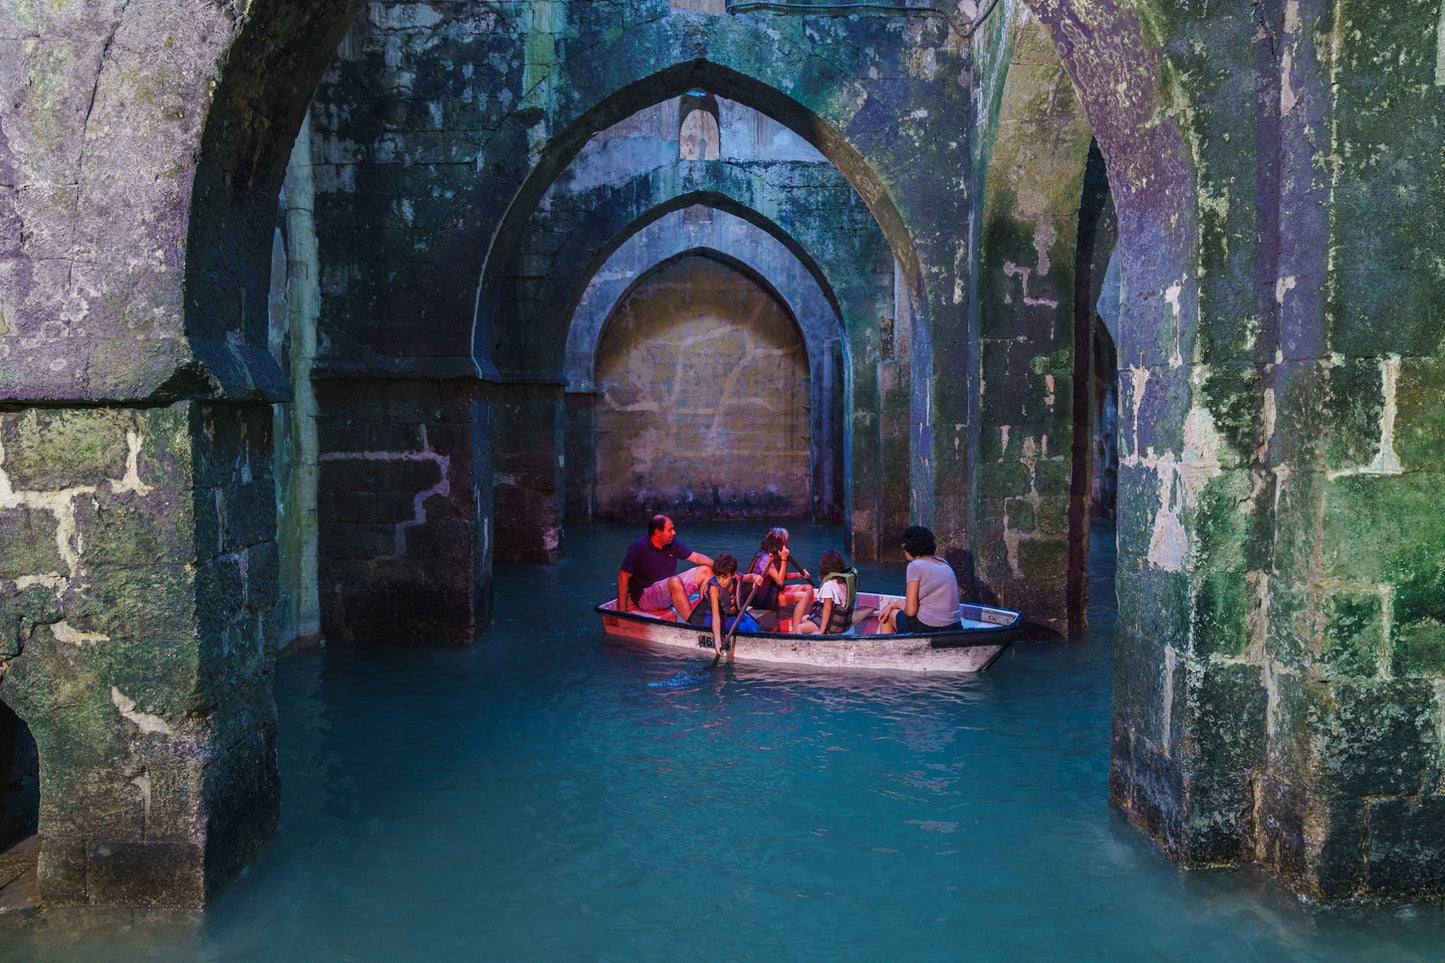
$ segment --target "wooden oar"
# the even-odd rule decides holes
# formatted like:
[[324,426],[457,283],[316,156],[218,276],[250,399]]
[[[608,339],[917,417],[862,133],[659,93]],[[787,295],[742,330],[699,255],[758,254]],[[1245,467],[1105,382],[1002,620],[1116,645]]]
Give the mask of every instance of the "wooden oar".
[[816,590],[819,588],[819,584],[803,569],[799,566],[790,554],[787,560],[790,565]]
[[[727,635],[723,651],[731,651],[737,630],[742,618],[746,613],[761,581],[754,581],[746,599],[741,607],[731,630]],[[722,652],[718,651],[711,666],[716,666],[720,660]]]

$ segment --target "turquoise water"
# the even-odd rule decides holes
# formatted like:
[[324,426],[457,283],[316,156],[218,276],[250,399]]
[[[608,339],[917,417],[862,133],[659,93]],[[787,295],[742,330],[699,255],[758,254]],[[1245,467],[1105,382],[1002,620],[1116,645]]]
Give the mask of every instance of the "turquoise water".
[[[1437,906],[1320,910],[1303,904],[1256,870],[1181,872],[1107,806],[1111,604],[1107,555],[1095,554],[1094,636],[1086,642],[1018,644],[985,675],[963,680],[709,665],[710,658],[637,652],[603,641],[589,605],[610,592],[630,527],[569,533],[568,558],[559,565],[499,569],[498,626],[469,651],[309,651],[283,657],[277,678],[283,799],[281,830],[243,877],[228,885],[202,915],[59,911],[32,920],[0,919],[0,959],[406,959],[769,960],[1130,959],[1439,959],[1445,956],[1445,917]],[[701,551],[745,553],[761,533],[752,527],[692,525],[681,535]],[[800,526],[793,544],[810,568],[839,530]],[[865,588],[901,586],[901,566],[861,566]],[[527,616],[529,602],[561,600],[546,625]]]

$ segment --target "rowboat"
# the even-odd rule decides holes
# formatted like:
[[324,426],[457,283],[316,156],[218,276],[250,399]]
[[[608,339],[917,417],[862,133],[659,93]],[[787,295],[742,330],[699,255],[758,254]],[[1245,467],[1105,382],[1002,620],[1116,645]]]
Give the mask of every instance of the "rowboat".
[[[901,670],[924,673],[974,673],[986,670],[1008,647],[1022,631],[1023,617],[1018,611],[966,603],[960,604],[961,629],[927,634],[877,634],[878,621],[875,613],[891,602],[903,602],[903,596],[859,592],[849,630],[837,635],[798,634],[789,632],[738,632],[726,657],[737,661],[845,668]],[[647,643],[708,655],[714,653],[712,631],[677,619],[673,612],[617,611],[614,598],[593,606],[601,616],[604,633],[611,638]]]

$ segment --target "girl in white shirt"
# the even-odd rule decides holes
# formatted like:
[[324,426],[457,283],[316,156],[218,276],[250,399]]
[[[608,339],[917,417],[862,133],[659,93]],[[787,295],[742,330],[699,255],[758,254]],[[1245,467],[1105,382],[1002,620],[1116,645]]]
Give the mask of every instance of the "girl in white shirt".
[[798,634],[838,634],[850,627],[853,608],[848,583],[850,575],[840,552],[829,548],[822,554],[819,567],[822,580],[815,600],[804,618],[805,600],[799,600],[795,607],[791,631]]

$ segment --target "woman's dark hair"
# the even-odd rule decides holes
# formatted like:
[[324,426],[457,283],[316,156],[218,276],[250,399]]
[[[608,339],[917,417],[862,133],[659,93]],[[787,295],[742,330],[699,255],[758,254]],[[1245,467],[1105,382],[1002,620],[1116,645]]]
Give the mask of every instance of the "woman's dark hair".
[[933,534],[928,528],[914,525],[906,529],[903,535],[903,548],[910,555],[916,558],[932,555],[936,553],[936,542]]
[[714,559],[713,570],[715,575],[721,575],[725,576],[737,574],[737,563],[735,557],[728,553],[721,553]]
[[819,568],[820,579],[836,573],[844,572],[847,567],[841,553],[834,549],[825,549],[821,556]]
[[783,527],[774,527],[768,531],[761,543],[761,549],[770,553],[775,553],[780,549],[787,546],[789,542],[789,532]]

